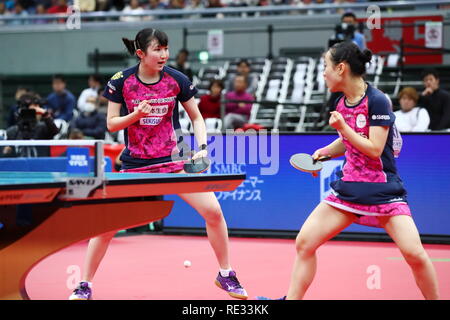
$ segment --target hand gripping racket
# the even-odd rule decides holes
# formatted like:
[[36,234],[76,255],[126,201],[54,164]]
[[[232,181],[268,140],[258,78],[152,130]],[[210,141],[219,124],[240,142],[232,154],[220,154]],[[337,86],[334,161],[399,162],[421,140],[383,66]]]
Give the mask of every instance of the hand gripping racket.
[[194,160],[192,159],[188,160],[184,165],[184,171],[187,173],[201,173],[205,171],[209,168],[211,162],[209,161],[211,160],[206,157],[201,157],[203,158],[198,158]]
[[322,162],[325,161],[329,160],[332,158],[329,156],[327,156],[314,160],[311,155],[304,153],[299,153],[291,156],[290,160],[290,164],[295,168],[301,171],[311,173],[316,176],[319,171],[323,168]]

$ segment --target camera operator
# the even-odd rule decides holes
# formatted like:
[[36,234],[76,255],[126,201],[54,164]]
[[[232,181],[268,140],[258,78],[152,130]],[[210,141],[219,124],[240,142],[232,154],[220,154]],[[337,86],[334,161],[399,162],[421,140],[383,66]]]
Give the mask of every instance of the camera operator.
[[[37,94],[31,93],[23,94],[18,102],[18,110],[16,116],[17,120],[16,125],[11,126],[6,130],[7,140],[41,140],[52,139],[60,131],[54,123],[51,114],[43,108],[44,102]],[[48,146],[36,147],[15,147],[8,146],[2,149],[1,156],[4,157],[29,157],[50,156],[49,147]]]
[[337,43],[349,40],[353,41],[360,49],[361,51],[366,49],[366,43],[365,38],[363,32],[363,24],[357,22],[357,16],[352,12],[347,12],[342,15],[341,19],[341,23],[336,25],[335,29],[335,33],[330,39],[328,45],[330,47],[336,43]]

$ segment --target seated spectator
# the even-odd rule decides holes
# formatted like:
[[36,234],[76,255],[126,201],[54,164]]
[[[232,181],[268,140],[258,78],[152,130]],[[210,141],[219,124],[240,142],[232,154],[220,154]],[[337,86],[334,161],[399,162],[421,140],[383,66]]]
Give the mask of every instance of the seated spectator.
[[193,77],[193,73],[187,61],[188,60],[189,52],[187,49],[181,49],[177,54],[175,63],[171,64],[170,66],[181,72],[187,76],[190,80],[192,83]]
[[[202,0],[190,0],[188,5],[186,5],[185,9],[189,10],[193,10],[204,9],[205,7],[204,2],[203,4]],[[193,14],[188,17],[192,19],[197,19],[201,18],[201,15],[199,14]]]
[[143,7],[140,5],[139,0],[130,0],[130,1],[129,5],[125,6],[125,7],[122,12],[124,14],[131,14],[129,15],[120,17],[120,20],[126,22],[137,22],[142,20],[142,16],[133,16],[131,15],[143,13],[144,11]]
[[74,0],[73,2],[74,6],[78,7],[81,13],[82,12],[92,12],[96,10],[96,0]]
[[[251,67],[249,61],[245,59],[243,59],[238,62],[236,72],[237,70],[237,75],[242,75],[246,77],[246,81],[248,85],[247,90],[249,93],[253,94],[256,92],[258,84],[258,78],[256,75],[252,75],[250,74],[251,70]],[[234,82],[234,78],[231,79],[231,80],[227,82],[226,87],[227,91],[229,91],[233,90]]]
[[76,100],[74,96],[71,92],[66,89],[66,81],[63,76],[58,74],[53,76],[52,83],[53,93],[49,94],[47,98],[47,107],[53,112],[53,116],[57,119],[62,119],[69,123],[73,116],[73,111],[76,104]]
[[80,113],[77,117],[73,119],[71,123],[69,132],[75,129],[79,129],[83,134],[85,138],[97,139],[102,140],[105,138],[105,134],[107,129],[106,120],[106,115],[103,113],[97,111],[98,103],[97,98],[95,102],[87,102],[81,105],[79,109]]
[[[18,103],[18,111],[16,115],[17,119],[17,123],[6,130],[7,140],[43,140],[52,139],[59,131],[53,121],[51,113],[43,108],[43,102],[39,95],[31,92],[22,95]],[[1,153],[1,156],[6,157],[26,157],[49,156],[50,152],[50,147],[20,147],[16,148],[10,147],[4,147]]]
[[411,87],[406,87],[400,91],[399,96],[400,109],[394,113],[396,117],[395,122],[397,129],[401,132],[422,132],[427,131],[430,123],[430,118],[426,109],[418,106],[417,105],[419,99],[419,95],[415,89]]
[[71,140],[81,140],[85,139],[83,132],[79,129],[75,128],[74,129],[70,131],[68,139],[69,138]]
[[[26,11],[24,7],[20,1],[17,1],[14,6],[14,9],[11,16],[20,17],[26,17],[28,16],[28,12]],[[11,20],[7,23],[10,25],[23,25],[28,24],[28,21],[23,19],[19,19],[15,20]]]
[[[36,7],[36,15],[43,15],[47,14],[44,4],[40,3],[38,3]],[[35,24],[47,24],[49,20],[43,19],[34,19],[33,22]]]
[[[219,8],[223,8],[224,6],[221,2],[221,0],[208,0],[206,8],[215,8],[215,9]],[[222,18],[225,16],[221,13],[216,13],[218,14],[203,14],[203,17],[208,18]]]
[[[0,2],[0,16],[5,16],[10,15],[10,13],[7,9],[6,4],[4,2]],[[4,21],[0,21],[0,26],[6,24],[6,22]]]
[[429,128],[432,130],[444,130],[450,128],[450,93],[447,91],[440,88],[439,74],[434,70],[426,70],[422,75],[422,77],[425,88],[420,97],[419,103],[426,108],[430,116],[430,124]]
[[83,110],[85,109],[84,105],[87,103],[96,103],[99,95],[98,93],[101,88],[101,79],[99,75],[93,74],[89,76],[88,81],[88,88],[84,89],[79,96],[77,104],[78,110]]
[[63,14],[67,13],[68,6],[67,5],[67,0],[58,0],[56,4],[50,7],[47,11],[48,14]]
[[162,10],[167,8],[165,7],[167,7],[165,3],[161,2],[161,0],[148,0],[148,4],[145,7],[146,10]]
[[224,83],[220,80],[214,80],[210,82],[209,90],[209,94],[204,94],[206,95],[201,96],[199,104],[199,109],[204,119],[205,118],[221,118],[221,114],[220,110],[221,104],[221,95],[224,88]]
[[[241,127],[248,122],[250,115],[252,107],[252,103],[240,102],[227,102],[226,105],[226,114],[224,120],[224,124],[226,129],[236,129]],[[227,92],[224,99],[229,100],[254,101],[254,96],[247,92],[247,81],[245,76],[241,75],[237,75],[234,80],[234,91]]]

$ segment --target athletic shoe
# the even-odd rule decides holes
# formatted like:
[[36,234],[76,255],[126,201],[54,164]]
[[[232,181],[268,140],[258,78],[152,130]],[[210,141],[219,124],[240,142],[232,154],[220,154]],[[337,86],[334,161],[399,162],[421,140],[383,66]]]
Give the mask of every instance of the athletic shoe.
[[276,299],[272,299],[267,297],[261,296],[257,296],[256,299],[259,300],[286,300],[286,296],[281,297],[281,298]]
[[80,282],[79,286],[74,290],[72,294],[69,298],[69,300],[92,300],[92,289],[89,287],[87,282]]
[[248,299],[248,296],[245,289],[241,286],[238,280],[234,271],[230,271],[229,276],[227,277],[222,277],[220,271],[215,281],[215,284],[220,288],[228,292],[229,295],[234,298],[241,299]]

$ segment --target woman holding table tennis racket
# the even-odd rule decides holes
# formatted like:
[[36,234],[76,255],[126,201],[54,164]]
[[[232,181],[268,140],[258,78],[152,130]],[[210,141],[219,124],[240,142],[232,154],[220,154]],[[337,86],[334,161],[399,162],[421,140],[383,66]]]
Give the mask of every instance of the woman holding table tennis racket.
[[[103,95],[109,100],[107,120],[108,128],[112,132],[125,129],[126,148],[121,155],[122,172],[163,173],[175,173],[194,172],[195,166],[189,161],[182,160],[183,156],[181,145],[182,137],[179,133],[180,126],[178,116],[178,101],[182,104],[193,124],[195,137],[201,150],[192,156],[195,161],[206,159],[207,153],[206,147],[207,137],[205,124],[194,97],[197,91],[187,77],[178,71],[165,65],[169,57],[168,38],[164,32],[154,29],[148,28],[139,31],[134,40],[122,39],[130,54],[138,56],[139,63],[135,66],[115,74],[108,83]],[[213,192],[207,193],[191,193],[178,195],[195,209],[205,219],[208,238],[216,255],[220,268],[215,284],[234,298],[247,299],[247,294],[236,277],[236,273],[231,269],[228,251],[228,229],[219,203]],[[85,264],[85,268],[82,281],[69,298],[75,300],[86,300],[92,297],[91,282],[115,232],[111,232],[90,240]]]
[[365,225],[384,228],[397,245],[406,261],[412,269],[417,285],[426,299],[439,299],[438,282],[434,267],[423,247],[406,199],[406,191],[397,172],[394,156],[394,149],[396,132],[393,126],[395,118],[390,106],[390,102],[383,93],[366,82],[363,77],[367,63],[371,61],[371,52],[367,50],[361,51],[353,42],[342,42],[331,47],[326,54],[324,77],[330,92],[343,92],[336,102],[336,109],[332,113],[328,123],[338,131],[339,138],[323,148],[316,150],[312,156],[316,160],[325,157],[338,157],[344,155],[346,159],[338,180],[331,183],[332,193],[315,208],[303,225],[296,239],[297,254],[286,299],[302,299],[314,278],[317,264],[316,251],[320,246],[354,222]]

